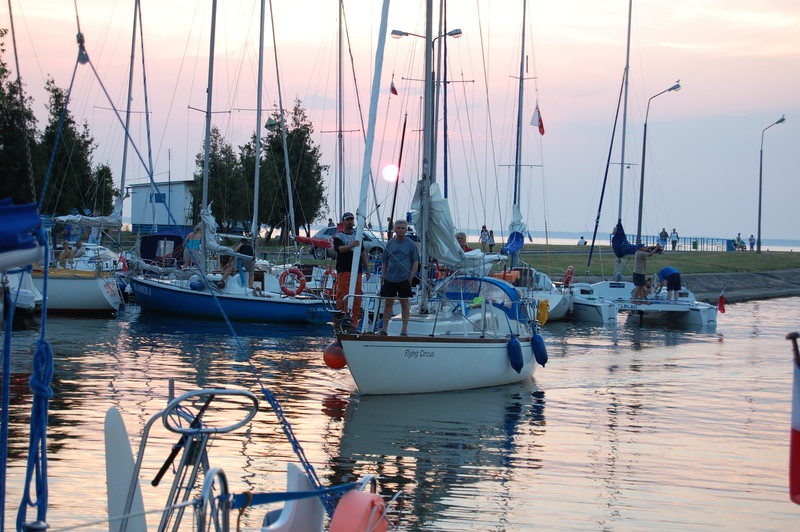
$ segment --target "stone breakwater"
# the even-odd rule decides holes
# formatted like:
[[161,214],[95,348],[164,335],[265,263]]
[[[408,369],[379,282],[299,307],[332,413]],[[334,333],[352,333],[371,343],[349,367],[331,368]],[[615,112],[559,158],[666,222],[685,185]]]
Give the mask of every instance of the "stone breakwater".
[[[730,303],[753,300],[795,296],[800,296],[800,268],[794,269],[740,273],[716,273],[682,274],[682,284],[694,292],[698,300],[716,304],[724,286],[725,292],[725,300]],[[602,279],[589,277],[588,282],[594,282]],[[584,281],[585,277],[581,277],[579,281]]]

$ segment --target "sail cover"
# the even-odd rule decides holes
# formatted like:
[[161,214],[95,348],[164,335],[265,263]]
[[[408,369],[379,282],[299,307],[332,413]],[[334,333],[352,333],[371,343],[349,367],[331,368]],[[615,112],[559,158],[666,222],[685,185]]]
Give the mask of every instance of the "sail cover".
[[612,247],[615,254],[619,259],[625,256],[634,254],[638,250],[637,246],[628,242],[624,229],[620,220],[614,230],[612,238]]
[[120,215],[116,214],[113,214],[109,216],[94,216],[70,215],[54,217],[54,221],[65,224],[74,225],[82,227],[98,227],[112,229],[118,229],[122,227],[122,220]]

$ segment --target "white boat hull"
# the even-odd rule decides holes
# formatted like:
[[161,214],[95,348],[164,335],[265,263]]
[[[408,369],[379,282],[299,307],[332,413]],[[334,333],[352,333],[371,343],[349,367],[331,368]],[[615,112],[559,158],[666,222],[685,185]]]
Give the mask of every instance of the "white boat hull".
[[[85,314],[115,314],[123,303],[115,275],[108,273],[97,274],[93,272],[55,269],[50,271],[48,276],[47,297],[47,312]],[[44,280],[43,273],[35,271],[33,279],[36,287],[43,292]]]
[[420,337],[349,335],[339,335],[348,366],[360,393],[367,395],[374,394],[402,394],[434,392],[488,387],[524,381],[530,379],[535,370],[535,362],[530,338],[520,338],[524,365],[518,374],[510,365],[507,339],[480,339],[476,333],[475,338]]

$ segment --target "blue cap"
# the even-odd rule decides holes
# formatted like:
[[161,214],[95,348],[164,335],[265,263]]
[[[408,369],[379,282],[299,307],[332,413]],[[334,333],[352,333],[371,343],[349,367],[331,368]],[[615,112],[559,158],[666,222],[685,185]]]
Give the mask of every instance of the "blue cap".
[[342,217],[342,220],[345,220],[350,218],[354,218],[354,217],[353,213],[349,212],[345,212]]

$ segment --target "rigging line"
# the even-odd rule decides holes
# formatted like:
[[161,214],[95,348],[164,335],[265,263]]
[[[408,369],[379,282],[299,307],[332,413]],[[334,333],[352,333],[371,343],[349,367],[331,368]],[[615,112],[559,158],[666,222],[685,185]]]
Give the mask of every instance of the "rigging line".
[[26,162],[28,174],[28,179],[30,187],[30,202],[34,202],[36,197],[33,179],[33,173],[31,151],[28,136],[28,130],[25,112],[24,96],[21,77],[16,40],[16,36],[13,17],[11,0],[8,0],[9,20],[10,24],[15,63],[15,67],[17,75],[17,83],[18,89],[20,118],[21,122],[23,138],[23,143],[25,147]]
[[[494,182],[497,183],[499,178],[497,171],[498,166],[492,125],[492,117],[491,108],[489,100],[488,79],[489,79],[486,60],[487,51],[485,47],[483,28],[481,23],[482,17],[480,10],[480,1],[476,0],[476,4],[478,13],[479,42],[480,42],[484,87],[486,99],[486,115],[487,128],[489,132],[489,146],[491,158],[491,170],[494,174]],[[496,194],[496,198],[498,211],[501,211],[500,200],[499,195]],[[485,201],[484,204],[484,219],[486,214],[485,209]]]
[[142,69],[143,87],[143,93],[145,108],[145,123],[147,144],[148,168],[150,175],[153,175],[154,169],[153,165],[151,139],[150,115],[149,106],[149,94],[147,88],[147,83],[146,64],[144,52],[145,48],[144,43],[142,16],[141,2],[137,1],[139,23],[140,45]]
[[[351,69],[358,113],[361,127],[362,138],[366,144],[367,133],[363,115],[363,109],[357,82],[357,77],[355,69],[355,62],[352,51],[352,47],[350,39],[349,28],[343,2],[342,3],[342,12],[344,20],[344,25],[347,39],[348,51],[350,58]],[[370,161],[369,168],[369,180],[373,193],[373,198],[376,205],[376,211],[380,220],[379,204],[378,200],[374,174],[372,170],[372,161]]]
[[607,183],[609,169],[610,169],[614,141],[617,124],[619,117],[619,112],[621,105],[623,92],[627,75],[627,70],[623,76],[623,80],[621,84],[617,108],[615,113],[615,117],[607,159],[605,171],[597,213],[595,221],[595,225],[585,274],[589,274],[592,257],[594,252],[596,237],[600,221],[601,211]]

